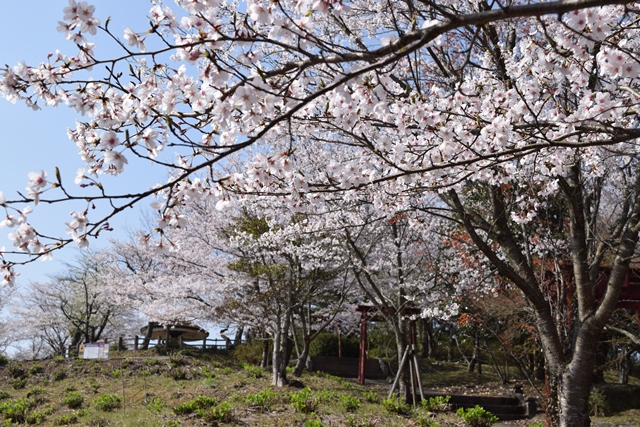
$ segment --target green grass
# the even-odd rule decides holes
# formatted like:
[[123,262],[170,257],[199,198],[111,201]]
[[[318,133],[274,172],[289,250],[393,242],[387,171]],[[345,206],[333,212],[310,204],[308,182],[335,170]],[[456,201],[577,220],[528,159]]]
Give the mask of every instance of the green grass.
[[[55,426],[64,425],[87,426],[138,426],[143,427],[212,425],[236,427],[246,425],[264,427],[276,425],[284,427],[316,426],[357,427],[384,426],[396,427],[423,426],[429,427],[461,425],[462,419],[451,411],[438,412],[445,402],[431,402],[430,411],[438,413],[427,415],[426,408],[405,406],[395,401],[383,403],[388,391],[388,385],[382,383],[359,386],[354,381],[321,374],[305,373],[300,379],[305,389],[271,387],[268,373],[245,363],[237,362],[222,352],[197,358],[187,354],[162,356],[155,353],[137,353],[131,352],[122,353],[126,361],[115,358],[105,361],[71,360],[51,360],[35,362],[12,362],[12,369],[0,368],[0,391],[0,402],[22,425]],[[496,379],[488,372],[481,376],[467,373],[464,365],[439,363],[443,370],[436,372],[436,366],[429,366],[422,383],[429,389],[460,387],[465,387],[472,393],[480,387],[496,385]],[[619,413],[607,418],[593,418],[598,421],[640,427],[640,410]],[[38,374],[27,376],[24,388],[16,389],[10,386],[13,375],[31,371]],[[184,376],[176,379],[175,370],[184,372]],[[179,406],[187,409],[175,411]]]

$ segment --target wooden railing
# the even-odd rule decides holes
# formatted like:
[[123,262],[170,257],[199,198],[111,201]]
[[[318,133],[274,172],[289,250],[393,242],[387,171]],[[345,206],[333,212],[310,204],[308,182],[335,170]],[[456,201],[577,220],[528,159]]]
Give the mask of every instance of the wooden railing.
[[[169,340],[169,348],[187,349],[218,350],[230,349],[233,346],[223,339],[206,339],[195,341],[184,342],[181,338]],[[101,342],[109,343],[111,351],[135,350],[136,351],[142,348],[144,337],[138,335],[130,337],[120,337],[116,340],[101,340]],[[166,346],[166,341],[156,339],[149,342],[147,348],[162,348]],[[80,345],[76,346],[69,346],[66,356],[78,354]]]

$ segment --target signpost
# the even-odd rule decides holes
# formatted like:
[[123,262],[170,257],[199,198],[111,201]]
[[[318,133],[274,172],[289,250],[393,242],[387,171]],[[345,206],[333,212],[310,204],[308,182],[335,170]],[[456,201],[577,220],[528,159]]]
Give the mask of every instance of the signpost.
[[80,347],[80,354],[83,359],[109,359],[109,353],[110,343],[95,343],[93,344],[82,344]]

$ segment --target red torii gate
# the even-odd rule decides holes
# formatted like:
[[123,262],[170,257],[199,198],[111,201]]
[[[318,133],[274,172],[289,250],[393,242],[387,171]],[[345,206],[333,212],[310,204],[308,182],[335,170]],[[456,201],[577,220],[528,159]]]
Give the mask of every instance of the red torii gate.
[[[365,385],[366,369],[366,354],[367,332],[367,325],[369,321],[379,322],[386,321],[386,320],[376,307],[369,305],[358,305],[355,310],[361,313],[360,334],[359,356],[358,377],[358,385]],[[410,343],[415,349],[416,341],[416,333],[415,320],[410,320],[409,326],[410,328],[409,333]],[[405,315],[415,315],[420,313],[420,309],[413,307],[407,307],[403,310]],[[390,310],[389,315],[397,315],[396,310]]]
[[[620,309],[629,309],[636,310],[638,323],[638,327],[640,328],[640,269],[636,268],[629,268],[626,275],[618,300],[616,307]],[[600,273],[596,287],[596,298],[600,299],[604,294],[611,271],[611,267],[601,267]]]

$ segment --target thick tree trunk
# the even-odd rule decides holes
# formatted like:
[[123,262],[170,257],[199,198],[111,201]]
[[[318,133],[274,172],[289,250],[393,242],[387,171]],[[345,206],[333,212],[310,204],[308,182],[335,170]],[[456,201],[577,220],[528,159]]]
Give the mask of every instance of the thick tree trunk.
[[272,366],[272,385],[278,387],[282,387],[286,385],[288,381],[287,380],[286,368],[293,346],[289,344],[289,339],[288,335],[290,323],[290,314],[286,313],[282,318],[278,318],[276,328],[274,335],[273,363]]
[[299,377],[301,376],[307,364],[307,360],[309,356],[310,342],[311,342],[310,337],[305,336],[303,342],[303,348],[301,353],[298,358],[293,374],[294,376]]
[[142,350],[147,350],[149,346],[152,334],[155,327],[156,325],[157,327],[157,322],[149,322],[147,329],[147,333],[146,333],[140,348]]

